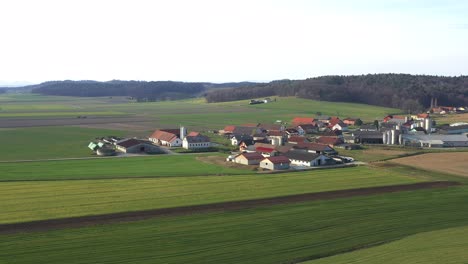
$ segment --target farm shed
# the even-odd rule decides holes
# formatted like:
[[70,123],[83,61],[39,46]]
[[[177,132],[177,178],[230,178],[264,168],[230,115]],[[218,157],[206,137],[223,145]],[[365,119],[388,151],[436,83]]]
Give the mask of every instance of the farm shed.
[[260,154],[255,152],[253,153],[243,153],[236,156],[233,160],[233,162],[245,165],[257,165],[264,159],[266,159]]
[[354,138],[354,143],[367,144],[383,144],[383,133],[378,131],[358,131],[351,133]]
[[186,149],[200,149],[207,148],[211,147],[211,143],[209,138],[206,136],[199,134],[195,136],[193,136],[189,135],[184,138],[182,146]]
[[428,134],[430,135],[416,133],[414,134],[402,134],[402,144],[406,146],[429,147],[468,147],[468,134],[451,135],[435,134]]
[[290,167],[290,161],[287,157],[283,156],[276,156],[274,157],[268,157],[264,159],[260,162],[260,168],[262,168],[270,170],[282,170],[289,169]]
[[309,167],[316,166],[326,165],[328,161],[331,159],[321,154],[312,153],[299,151],[291,151],[284,154],[290,161],[292,165],[307,166]]
[[126,153],[156,153],[160,152],[160,149],[156,146],[151,143],[151,142],[144,140],[135,139],[131,138],[133,139],[124,139],[116,143],[116,149],[121,152]]

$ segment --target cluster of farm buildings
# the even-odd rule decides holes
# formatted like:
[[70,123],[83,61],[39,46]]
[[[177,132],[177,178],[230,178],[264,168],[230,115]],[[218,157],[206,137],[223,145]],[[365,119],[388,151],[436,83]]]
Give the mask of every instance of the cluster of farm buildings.
[[[389,115],[371,124],[365,124],[358,118],[341,118],[322,115],[314,117],[295,117],[287,127],[282,121],[272,124],[257,124],[229,125],[216,132],[228,138],[237,151],[228,156],[228,161],[246,165],[256,165],[263,169],[278,170],[300,167],[311,167],[333,165],[351,162],[352,158],[338,155],[338,148],[350,150],[360,148],[361,144],[399,145],[414,147],[468,147],[468,123],[456,123],[437,128],[429,113],[423,113],[415,115]],[[113,155],[117,152],[126,153],[167,153],[168,148],[181,148],[198,151],[211,148],[213,144],[208,137],[198,132],[187,133],[186,128],[181,127],[176,129],[158,129],[146,139],[129,138],[121,139],[112,137],[101,139],[97,142],[91,142],[88,147],[95,151],[99,155]]]
[[186,127],[181,127],[178,129],[159,129],[155,131],[146,139],[128,138],[122,139],[114,137],[102,138],[97,141],[99,142],[89,142],[91,143],[87,146],[99,155],[112,155],[116,154],[116,151],[122,153],[133,153],[135,154],[140,153],[157,154],[166,152],[164,147],[170,148],[181,147],[188,150],[192,150],[207,149],[213,146],[212,145],[210,138],[198,132],[193,131],[188,133]]

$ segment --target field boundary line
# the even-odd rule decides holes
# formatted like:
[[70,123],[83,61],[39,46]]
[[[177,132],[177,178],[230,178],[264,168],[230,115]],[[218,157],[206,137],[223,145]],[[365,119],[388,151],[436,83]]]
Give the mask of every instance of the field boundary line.
[[410,184],[373,187],[331,191],[293,195],[247,200],[223,202],[219,203],[186,206],[138,211],[116,213],[65,218],[34,221],[19,223],[0,224],[0,234],[11,234],[27,232],[36,232],[53,230],[58,229],[84,227],[112,223],[130,222],[160,217],[177,216],[181,216],[204,213],[217,212],[228,212],[228,211],[249,209],[259,207],[298,203],[310,201],[324,200],[360,196],[366,196],[407,191],[440,188],[462,185],[461,183],[452,181],[437,181],[433,182],[425,182]]

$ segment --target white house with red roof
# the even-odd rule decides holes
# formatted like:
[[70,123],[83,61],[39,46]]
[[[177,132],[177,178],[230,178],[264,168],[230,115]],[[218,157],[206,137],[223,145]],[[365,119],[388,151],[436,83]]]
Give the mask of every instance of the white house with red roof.
[[[150,141],[156,144],[164,146],[173,147],[178,147],[182,146],[182,141],[178,136],[178,135],[172,132],[168,132],[163,130],[156,130],[149,138]],[[175,131],[177,130],[172,130]]]
[[285,170],[290,168],[290,159],[284,156],[275,156],[273,157],[267,157],[260,162],[260,168],[262,168],[270,170]]

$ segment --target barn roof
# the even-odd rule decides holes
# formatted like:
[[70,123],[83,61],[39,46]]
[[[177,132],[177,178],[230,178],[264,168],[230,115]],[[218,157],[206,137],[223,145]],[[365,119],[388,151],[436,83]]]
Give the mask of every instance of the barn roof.
[[269,160],[271,163],[276,164],[286,163],[290,163],[290,161],[288,157],[284,156],[275,156],[271,157],[268,157],[263,160]]

